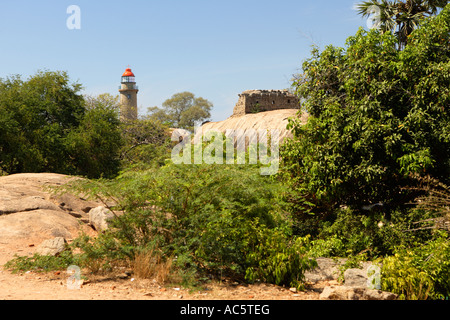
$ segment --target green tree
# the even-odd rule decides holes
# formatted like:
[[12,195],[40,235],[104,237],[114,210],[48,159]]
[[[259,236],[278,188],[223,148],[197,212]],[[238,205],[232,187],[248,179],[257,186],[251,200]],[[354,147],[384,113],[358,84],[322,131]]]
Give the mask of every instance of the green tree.
[[210,111],[214,105],[207,100],[201,97],[196,98],[195,95],[189,92],[175,93],[171,98],[162,103],[162,108],[154,107],[148,109],[149,113],[149,118],[157,120],[176,128],[181,128],[189,130],[192,130],[196,122],[208,120],[210,117]]
[[136,166],[141,169],[147,167],[155,165],[163,165],[166,158],[170,158],[170,151],[172,147],[170,136],[169,128],[158,120],[148,119],[138,119],[138,120],[123,122],[121,126],[124,140],[124,144],[121,150],[121,158],[123,167]]
[[0,166],[2,170],[9,173],[50,171],[62,173],[68,171],[68,164],[66,160],[68,156],[64,139],[68,132],[78,127],[84,116],[85,111],[83,98],[80,94],[81,85],[77,83],[70,84],[67,73],[61,72],[40,71],[24,82],[19,75],[0,80]]
[[85,175],[89,177],[112,176],[119,170],[119,152],[122,142],[117,113],[118,104],[117,98],[106,94],[95,97],[83,97],[80,93],[82,86],[77,83],[71,83],[66,72],[39,71],[24,82],[19,75],[0,80],[0,171],[11,174],[26,172],[51,172],[67,174]]
[[415,30],[424,18],[437,14],[440,9],[444,8],[447,4],[449,0],[408,0],[402,1],[396,0],[392,1],[388,0],[372,0],[368,1],[365,1],[357,5],[358,12],[363,16],[368,16],[375,15],[376,22],[376,26],[380,28],[383,32],[394,32],[397,36],[399,44],[399,48],[402,49],[407,44],[409,35]]
[[329,46],[322,52],[317,49],[312,50],[313,57],[303,63],[303,71],[294,82],[298,95],[306,100],[303,106],[310,116],[307,124],[303,126],[299,120],[292,120],[289,125],[296,137],[282,148],[281,154],[284,164],[282,168],[294,190],[291,200],[294,204],[307,209],[313,207],[319,212],[330,212],[340,205],[346,204],[361,212],[361,207],[370,203],[387,202],[395,206],[409,202],[413,195],[401,188],[413,184],[411,174],[429,175],[448,185],[450,174],[450,84],[448,75],[450,71],[450,4],[437,16],[431,17],[410,35],[408,43],[403,51],[396,50],[397,39],[394,35],[374,30],[367,32],[361,29],[346,41],[346,49]]
[[69,156],[66,161],[73,163],[73,173],[80,174],[89,178],[98,178],[102,176],[108,178],[114,177],[120,169],[120,156],[119,152],[124,143],[118,115],[118,98],[112,96],[108,94],[103,94],[96,97],[86,97],[86,101],[87,108],[86,113],[78,127],[68,133],[66,140],[66,144]]

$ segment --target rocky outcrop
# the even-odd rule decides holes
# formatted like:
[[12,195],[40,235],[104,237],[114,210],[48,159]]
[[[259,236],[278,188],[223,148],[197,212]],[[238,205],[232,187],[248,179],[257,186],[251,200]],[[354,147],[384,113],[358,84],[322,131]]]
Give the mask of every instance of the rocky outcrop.
[[41,255],[54,256],[58,255],[66,249],[66,242],[65,238],[61,237],[54,237],[56,238],[46,240],[41,243],[36,249],[36,253]]
[[375,284],[368,280],[372,274],[372,270],[376,270],[376,266],[370,262],[366,262],[362,263],[361,268],[352,268],[344,270],[344,280],[343,285],[338,285],[341,272],[340,269],[346,261],[346,259],[316,258],[318,266],[315,269],[305,272],[305,281],[312,283],[323,281],[333,282],[337,284],[325,286],[320,296],[320,300],[393,300],[398,299],[396,295],[392,293],[379,290]]
[[368,289],[363,287],[339,286],[326,286],[320,295],[320,300],[393,300],[397,299],[397,295],[392,293],[379,290]]
[[101,204],[92,201],[88,201],[78,196],[69,193],[58,195],[51,191],[51,187],[61,186],[76,178],[64,175],[49,173],[36,174],[18,174],[0,177],[0,251],[13,255],[18,252],[31,254],[35,252],[43,241],[49,240],[60,237],[66,240],[77,238],[81,231],[88,233],[94,232],[88,224],[90,209],[97,207]]
[[339,268],[345,261],[345,259],[338,259],[324,258],[320,257],[316,259],[317,263],[317,267],[315,269],[306,271],[305,274],[305,280],[308,282],[312,282],[332,280],[338,280],[339,276]]
[[[266,131],[269,130],[277,130],[280,144],[284,142],[287,138],[292,138],[292,132],[286,128],[288,123],[289,118],[297,117],[298,110],[292,109],[281,109],[283,110],[278,110],[263,112],[252,114],[247,114],[239,116],[233,116],[223,121],[217,122],[209,122],[204,124],[195,134],[194,141],[198,141],[198,139],[208,131],[215,131],[226,135],[227,130],[236,130],[238,134],[245,137],[243,141],[246,143],[249,141],[259,141],[256,136],[260,130]],[[306,123],[307,119],[307,115],[301,115],[301,122]],[[243,146],[235,145],[235,147],[239,148]]]

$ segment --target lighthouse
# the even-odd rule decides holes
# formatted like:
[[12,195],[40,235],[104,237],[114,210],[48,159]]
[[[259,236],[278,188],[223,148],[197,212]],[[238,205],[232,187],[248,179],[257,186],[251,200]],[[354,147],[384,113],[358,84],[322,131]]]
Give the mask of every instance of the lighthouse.
[[136,120],[138,115],[137,102],[137,98],[138,88],[136,84],[135,77],[134,73],[132,72],[130,68],[127,68],[123,74],[121,78],[121,86],[119,87],[120,99],[120,118],[122,121],[131,120]]

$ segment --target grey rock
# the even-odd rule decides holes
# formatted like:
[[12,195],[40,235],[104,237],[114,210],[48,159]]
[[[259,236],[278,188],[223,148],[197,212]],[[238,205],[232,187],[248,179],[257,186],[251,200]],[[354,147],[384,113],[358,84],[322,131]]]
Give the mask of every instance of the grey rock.
[[397,299],[397,295],[392,293],[379,290],[374,290],[363,287],[337,286],[326,286],[322,292],[319,297],[320,300],[393,300]]
[[305,280],[308,282],[313,282],[329,280],[337,280],[339,277],[339,269],[340,265],[344,263],[345,259],[338,260],[329,258],[322,258],[320,257],[316,259],[318,265],[315,269],[311,270],[305,272]]
[[349,269],[345,270],[344,275],[344,282],[346,286],[355,287],[366,287],[368,277],[366,271],[362,269],[352,268],[353,269]]
[[112,219],[115,217],[113,213],[108,209],[102,206],[101,206],[94,208],[89,211],[89,221],[90,225],[94,227],[99,232],[107,230],[110,224]]
[[375,274],[377,269],[379,270],[378,266],[369,262],[364,262],[361,268],[353,268],[345,270],[344,275],[344,282],[346,286],[359,287],[365,287],[371,289],[379,289],[379,279],[376,279],[377,275],[379,277],[379,273],[378,275]]
[[55,237],[55,238],[47,240],[46,240],[39,245],[36,249],[36,253],[47,256],[56,256],[62,252],[66,249],[66,242],[64,238],[62,237]]

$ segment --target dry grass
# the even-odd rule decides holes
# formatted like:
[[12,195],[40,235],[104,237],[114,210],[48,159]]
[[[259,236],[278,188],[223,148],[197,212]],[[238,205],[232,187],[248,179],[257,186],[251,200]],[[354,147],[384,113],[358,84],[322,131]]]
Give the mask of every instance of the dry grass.
[[450,231],[450,187],[441,183],[437,180],[430,177],[419,177],[416,178],[420,185],[420,186],[413,189],[424,191],[425,194],[417,198],[414,203],[417,207],[426,211],[436,213],[439,217],[416,222],[415,224],[426,223],[431,223],[431,226],[417,228],[408,231],[413,231],[427,229],[442,229]]
[[163,284],[171,280],[173,275],[172,270],[172,258],[164,259],[158,251],[152,250],[144,251],[137,253],[133,262],[132,261],[132,266],[133,272],[136,278],[145,279],[155,279],[159,283]]

